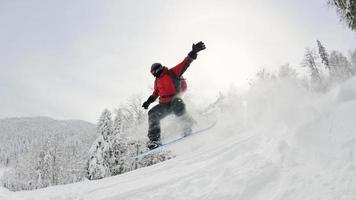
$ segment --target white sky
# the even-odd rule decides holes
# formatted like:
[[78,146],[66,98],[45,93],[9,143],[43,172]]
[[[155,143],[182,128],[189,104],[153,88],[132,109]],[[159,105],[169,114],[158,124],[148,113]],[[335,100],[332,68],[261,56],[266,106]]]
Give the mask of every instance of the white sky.
[[233,84],[240,88],[246,88],[248,81],[260,67],[275,69],[279,66],[288,63],[297,68],[301,61],[306,47],[315,47],[317,38],[330,50],[338,50],[344,53],[356,48],[356,35],[340,22],[333,8],[328,7],[325,0],[271,0],[267,1],[257,0],[153,0],[149,1],[127,0],[96,1],[92,0],[62,1],[28,0],[0,0],[0,118],[7,117],[36,116],[43,115],[61,119],[80,119],[94,122],[105,107],[113,109],[135,94],[150,95],[154,80],[148,70],[153,61],[171,67],[181,61],[191,49],[191,43],[203,40],[208,48],[199,54],[198,58],[187,71],[185,76],[188,80],[189,92],[197,98],[207,99],[216,97],[219,91],[225,91]]

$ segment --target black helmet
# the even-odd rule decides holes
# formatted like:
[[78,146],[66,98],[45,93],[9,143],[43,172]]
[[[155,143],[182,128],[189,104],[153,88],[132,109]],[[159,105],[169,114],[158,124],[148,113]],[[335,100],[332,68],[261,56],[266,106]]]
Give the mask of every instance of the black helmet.
[[158,77],[159,77],[163,70],[163,66],[159,63],[155,63],[151,65],[151,72],[153,76]]

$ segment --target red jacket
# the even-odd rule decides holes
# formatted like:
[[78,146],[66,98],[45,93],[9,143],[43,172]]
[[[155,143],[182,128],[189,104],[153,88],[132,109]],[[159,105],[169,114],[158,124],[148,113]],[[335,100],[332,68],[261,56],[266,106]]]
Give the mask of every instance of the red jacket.
[[[176,86],[174,84],[173,80],[169,74],[168,75],[168,70],[170,70],[179,78],[181,78],[183,73],[185,72],[193,60],[193,59],[188,56],[183,60],[183,61],[176,66],[170,69],[166,68],[165,66],[162,73],[155,81],[154,90],[152,96],[156,97],[160,97],[159,100],[160,103],[166,103],[172,101],[175,96],[179,94],[176,90]],[[186,85],[185,81],[181,81],[182,85],[181,86],[183,91],[186,89]]]

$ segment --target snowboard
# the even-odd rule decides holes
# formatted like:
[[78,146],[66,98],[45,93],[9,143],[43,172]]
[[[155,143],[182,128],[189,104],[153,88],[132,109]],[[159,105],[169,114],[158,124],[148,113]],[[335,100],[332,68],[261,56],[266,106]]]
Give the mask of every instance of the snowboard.
[[133,158],[137,159],[145,156],[150,154],[151,153],[162,150],[166,148],[175,143],[177,143],[191,136],[208,130],[212,128],[216,125],[216,122],[213,122],[213,123],[206,127],[192,132],[192,133],[186,136],[183,136],[177,139],[170,141],[166,143],[164,143],[160,146],[152,150],[148,149],[144,151],[140,154]]

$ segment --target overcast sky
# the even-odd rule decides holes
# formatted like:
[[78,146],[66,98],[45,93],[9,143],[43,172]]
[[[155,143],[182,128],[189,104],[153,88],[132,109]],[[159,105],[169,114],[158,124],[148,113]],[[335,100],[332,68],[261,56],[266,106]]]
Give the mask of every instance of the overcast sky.
[[301,61],[306,47],[315,47],[317,38],[330,50],[338,50],[344,53],[356,48],[356,35],[340,22],[333,8],[328,7],[325,0],[197,0],[128,0],[124,1],[118,0],[75,0],[48,1],[44,0],[0,0],[0,117],[49,116],[58,119],[80,119],[95,122],[104,108],[113,109],[134,95],[140,94],[146,98],[150,95],[154,80],[148,71],[152,62],[160,62],[170,68],[180,62],[191,49],[191,43],[203,40],[208,48],[199,54],[198,58],[186,73],[190,92],[195,98],[212,99],[221,91],[226,91],[232,83],[238,88],[246,88],[248,81],[260,67],[275,69],[279,66],[288,63],[297,68]]

